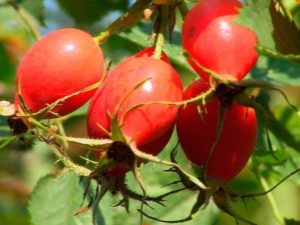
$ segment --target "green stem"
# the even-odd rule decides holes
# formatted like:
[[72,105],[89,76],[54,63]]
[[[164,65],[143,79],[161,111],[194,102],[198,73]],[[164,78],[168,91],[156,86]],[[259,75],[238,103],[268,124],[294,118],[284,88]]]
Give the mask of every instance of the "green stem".
[[144,103],[142,103],[134,105],[128,109],[122,114],[122,118],[124,118],[127,114],[136,109],[143,106],[147,105],[156,104],[169,105],[173,105],[185,107],[186,105],[194,103],[198,103],[202,105],[203,106],[215,96],[215,89],[214,87],[210,87],[207,91],[202,93],[199,95],[189,99],[181,101],[176,102],[164,101],[155,101]]
[[46,143],[47,143],[53,152],[64,165],[64,166],[70,170],[75,172],[77,175],[82,176],[90,176],[91,172],[89,169],[79,165],[75,163],[65,154],[60,150],[58,145],[54,143],[51,142],[41,135],[39,138]]
[[165,5],[163,5],[160,7],[159,24],[159,29],[155,42],[155,50],[153,56],[153,58],[160,59],[163,47],[165,40],[164,35],[166,31],[167,28],[168,18],[169,7]]
[[[75,163],[70,159],[66,153],[57,142],[49,138],[47,138],[47,135],[43,134],[42,135],[38,135],[39,139],[43,141],[50,147],[53,152],[58,158],[65,166],[67,168],[70,170],[74,171],[77,175],[82,176],[88,176],[91,174],[91,170],[88,169]],[[54,137],[63,141],[66,139],[62,136],[53,132],[47,127],[42,124],[38,121],[32,118],[29,118],[28,121],[29,122],[36,127],[40,128],[48,134]]]
[[135,18],[150,4],[152,0],[137,0],[131,7],[128,11],[128,12],[121,16],[112,23],[102,32],[97,36],[93,39],[100,45],[106,40],[115,32],[119,29],[124,27],[124,24],[126,24],[126,21],[129,21]]
[[41,123],[37,120],[31,117],[29,119],[28,117],[28,122],[35,127],[39,128],[46,132],[50,135],[62,141],[66,140],[65,139],[64,137],[58,134],[50,129],[46,126]]
[[9,138],[4,141],[0,144],[0,150],[5,148],[7,146],[14,140],[18,137],[17,136],[13,136]]
[[[59,133],[63,136],[66,136],[66,133],[63,125],[61,119],[56,119],[56,124],[58,128]],[[63,144],[65,149],[69,149],[69,143],[65,140],[63,140]]]
[[[285,223],[283,218],[279,210],[273,195],[270,192],[266,194],[268,200],[271,206],[273,214],[276,219],[280,224],[284,225]],[[265,191],[270,189],[270,188],[266,180],[262,176],[258,176],[257,174],[257,176],[259,180],[261,185]]]
[[208,187],[202,183],[199,179],[183,169],[181,166],[176,163],[163,160],[155,156],[142,152],[139,150],[133,145],[130,146],[130,147],[135,156],[142,162],[153,162],[169,166],[174,167],[191,182],[201,189],[204,190],[208,189]]
[[29,29],[31,33],[35,40],[39,40],[41,38],[40,34],[37,30],[35,26],[32,22],[32,21],[29,17],[28,13],[19,5],[14,1],[12,0],[6,0],[7,4],[10,4],[19,15],[22,19]]
[[88,146],[99,151],[104,150],[105,150],[110,146],[113,141],[109,139],[92,139],[80,138],[64,136],[61,135],[56,133],[50,129],[46,126],[41,123],[37,120],[32,117],[30,117],[26,119],[28,120],[27,121],[32,127],[41,129],[42,130],[48,134],[48,136],[54,137],[55,138],[61,141],[65,141],[81,145],[86,147]]

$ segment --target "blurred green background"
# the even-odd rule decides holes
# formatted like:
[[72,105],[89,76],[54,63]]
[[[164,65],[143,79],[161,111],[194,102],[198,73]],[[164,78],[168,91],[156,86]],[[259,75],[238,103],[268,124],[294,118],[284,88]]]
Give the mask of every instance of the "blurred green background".
[[[32,225],[27,208],[30,194],[40,178],[55,172],[60,168],[60,164],[55,164],[55,158],[47,146],[42,143],[32,140],[30,135],[23,140],[16,140],[0,151],[0,225]],[[281,179],[292,171],[300,166],[299,148],[300,144],[300,118],[290,108],[281,96],[273,92],[263,90],[257,98],[263,105],[271,110],[283,126],[277,129],[287,129],[293,136],[295,144],[288,143],[275,132],[271,133],[273,146],[280,161],[276,160],[271,156],[267,147],[265,135],[261,128],[254,154],[247,167],[242,172],[229,186],[233,189],[240,192],[254,192],[263,191],[262,183],[266,186],[272,187]],[[65,27],[78,27],[95,35],[104,30],[106,26],[128,9],[132,1],[120,0],[20,0],[17,1],[41,34],[45,34],[53,30]],[[0,100],[13,101],[14,83],[16,69],[19,61],[34,40],[28,28],[17,12],[4,0],[0,0]],[[237,202],[232,205],[235,211],[244,217],[258,224],[269,225],[279,225],[273,210],[281,217],[287,219],[286,224],[299,225],[300,217],[300,173],[285,182],[272,192],[270,197],[264,196]],[[300,69],[298,65],[287,61],[262,56],[257,65],[248,78],[265,81],[276,84],[285,92],[293,103],[300,108]],[[145,46],[151,45],[149,38],[153,26],[152,22],[141,21],[138,25],[125,31],[120,31],[111,37],[102,46],[106,60],[106,66],[111,59],[114,65],[127,56],[134,54]],[[179,219],[187,215],[195,200],[195,194],[187,192],[177,194],[168,198],[166,203],[167,207],[155,206],[155,210],[145,210],[162,219]],[[138,224],[139,216],[136,211],[139,207],[139,203],[131,202],[129,215],[120,207],[112,207],[117,201],[114,196],[107,196],[101,204],[101,210],[104,220],[103,224],[122,225]],[[197,77],[184,59],[180,45],[180,27],[182,22],[179,17],[173,36],[173,43],[166,43],[165,50],[174,65],[181,75],[185,86]],[[177,178],[163,171],[165,167],[154,165],[149,163],[141,169],[150,194],[157,195],[171,189],[167,184],[173,181]],[[206,209],[198,213],[198,218],[184,224],[223,225],[232,225],[237,223],[232,217],[220,212],[211,202]],[[64,123],[68,136],[86,137],[85,128],[85,115],[86,105],[68,118]],[[0,117],[0,146],[4,144],[11,136],[4,117]],[[295,1],[290,0],[285,2],[296,20],[300,26],[300,8]],[[167,159],[170,152],[177,142],[175,133],[172,139],[160,157]],[[85,151],[72,144],[70,154],[75,157]],[[187,169],[191,167],[180,150],[177,158]],[[144,225],[156,225],[161,223],[145,219]],[[129,185],[136,186],[129,174]],[[45,220],[45,224],[51,224]]]

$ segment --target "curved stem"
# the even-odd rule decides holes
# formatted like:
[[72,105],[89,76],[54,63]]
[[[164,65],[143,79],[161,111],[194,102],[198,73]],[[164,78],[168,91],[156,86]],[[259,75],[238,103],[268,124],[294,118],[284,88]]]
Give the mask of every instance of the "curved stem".
[[218,143],[219,143],[221,136],[223,128],[227,110],[227,107],[222,106],[222,104],[220,104],[219,109],[219,113],[217,122],[216,133],[213,144],[211,145],[210,149],[206,162],[204,166],[204,176],[205,182],[208,182],[208,175],[209,165],[214,154]]
[[168,166],[174,167],[184,176],[192,183],[196,185],[199,189],[206,190],[209,188],[203,183],[196,177],[195,177],[191,174],[183,169],[181,166],[176,163],[163,160],[155,156],[142,152],[139,150],[133,145],[130,145],[131,149],[135,156],[142,162],[152,162],[157,163]]
[[172,105],[176,106],[180,106],[184,107],[189,104],[196,103],[198,103],[202,105],[203,106],[215,96],[215,87],[211,87],[211,88],[197,96],[194,97],[186,100],[178,101],[170,102],[172,101],[154,101],[143,103],[138,104],[134,105],[128,109],[122,114],[122,118],[124,118],[127,114],[140,107],[153,104]]
[[[269,193],[266,194],[268,200],[271,206],[273,214],[276,219],[280,224],[284,225],[285,223],[283,218],[279,210],[273,195],[270,191]],[[257,176],[264,190],[269,190],[270,188],[266,180],[261,176]]]
[[169,9],[167,5],[164,5],[160,6],[159,25],[159,29],[155,42],[155,50],[153,56],[153,58],[160,59],[163,47],[165,40],[164,35],[166,31],[167,27],[168,19],[168,15]]
[[126,21],[130,21],[137,17],[151,2],[153,0],[137,0],[130,8],[127,13],[124,14],[117,19],[106,28],[105,31],[102,32],[95,37],[94,40],[100,45],[106,40],[115,32],[119,29],[125,27]]
[[0,144],[0,150],[5,148],[6,147],[13,141],[17,138],[17,136],[14,136],[10,137],[4,141]]
[[29,17],[28,13],[19,5],[14,1],[12,0],[6,0],[7,4],[10,4],[19,15],[22,19],[29,29],[31,33],[35,40],[39,40],[41,37],[40,33],[39,33]]

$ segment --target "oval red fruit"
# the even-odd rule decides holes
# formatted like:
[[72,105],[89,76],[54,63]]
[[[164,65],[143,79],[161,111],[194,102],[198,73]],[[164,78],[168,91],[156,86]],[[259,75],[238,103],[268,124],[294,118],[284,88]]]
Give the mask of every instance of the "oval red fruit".
[[[207,177],[225,182],[232,180],[242,169],[246,164],[254,148],[256,141],[257,128],[255,111],[251,108],[244,107],[233,102],[231,106],[227,109],[221,135],[213,154],[208,164]],[[212,146],[216,138],[218,115],[219,117],[220,101],[215,97],[204,106],[202,115],[199,112],[199,104],[194,103],[179,109],[177,124],[177,131],[180,143],[188,159],[202,168],[206,165]],[[206,81],[198,80],[189,86],[184,93],[184,99],[188,99],[196,96],[207,90],[209,86]]]
[[[178,107],[173,105],[161,104],[147,104],[140,107],[136,108],[125,115],[124,113],[134,106],[151,102],[160,101],[170,101],[168,102],[180,101],[182,97],[182,85],[179,77],[176,71],[168,64],[163,61],[149,57],[141,57],[133,58],[131,57],[121,63],[111,71],[103,85],[94,96],[89,107],[87,124],[89,136],[93,138],[105,138],[107,136],[100,127],[110,131],[111,127],[111,120],[110,116],[115,114],[118,105],[122,102],[118,116],[119,122],[121,122],[121,128],[123,132],[129,140],[133,140],[140,149],[152,154],[157,154],[164,146],[166,142],[169,138],[175,121]],[[140,87],[136,86],[144,82]]]
[[[91,35],[78,29],[67,28],[65,29],[57,30],[48,34],[34,44],[25,55],[20,64],[17,71],[16,86],[16,104],[18,108],[19,102],[17,95],[19,86],[26,105],[32,112],[36,112],[48,105],[63,97],[82,90],[87,87],[100,81],[103,73],[103,56],[102,51],[94,41]],[[83,105],[93,94],[96,90],[92,90],[72,97],[55,107],[52,111],[60,116],[68,114]],[[56,115],[48,113],[44,118],[51,118],[56,117]]]
[[182,36],[183,46],[185,50],[189,51],[191,47],[191,43],[196,42],[199,35],[213,19],[222,16],[230,15],[234,15],[238,13],[238,8],[241,8],[242,6],[240,2],[236,0],[203,0],[198,3],[189,11],[184,20],[182,31]]
[[201,77],[207,80],[209,79],[209,75],[202,71],[197,65],[198,64],[215,72],[224,77],[234,80],[240,80],[246,76],[256,62],[258,57],[255,47],[257,43],[257,38],[254,32],[249,29],[237,24],[234,24],[234,20],[236,19],[237,15],[232,15],[228,16],[224,16],[216,18],[207,25],[205,29],[199,28],[201,30],[195,38],[194,42],[189,42],[189,46],[187,49],[191,57],[192,65]]

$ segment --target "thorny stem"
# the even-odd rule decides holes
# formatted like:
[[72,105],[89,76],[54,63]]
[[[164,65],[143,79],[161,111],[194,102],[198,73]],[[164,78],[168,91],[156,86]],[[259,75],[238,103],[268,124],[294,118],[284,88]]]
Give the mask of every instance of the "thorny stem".
[[168,20],[169,5],[162,5],[159,9],[160,13],[159,18],[159,29],[158,33],[156,37],[155,44],[155,50],[153,56],[153,58],[160,59],[163,47],[165,40],[164,35],[166,31]]
[[48,144],[48,145],[51,149],[53,152],[65,166],[67,168],[72,171],[74,171],[77,175],[82,176],[90,176],[91,172],[92,171],[75,163],[61,150],[59,144],[56,143],[52,141],[50,141],[42,135],[39,135],[39,139],[43,141]]
[[153,0],[137,0],[131,7],[128,11],[128,12],[121,16],[112,23],[102,32],[97,36],[93,39],[100,45],[106,40],[115,32],[119,29],[123,27],[125,22],[133,19],[139,15],[151,2]]
[[14,9],[19,15],[22,19],[29,29],[32,35],[35,39],[35,40],[39,40],[41,37],[39,33],[33,24],[31,19],[29,17],[28,13],[19,5],[13,0],[6,0],[6,3],[11,5]]
[[41,123],[35,119],[31,117],[26,120],[34,127],[41,129],[47,133],[49,135],[59,140],[64,141],[73,142],[71,143],[80,144],[85,146],[89,145],[88,146],[97,148],[98,151],[101,150],[100,148],[106,149],[113,141],[108,139],[99,139],[97,142],[97,138],[93,140],[94,143],[89,142],[90,140],[91,139],[79,138],[75,138],[71,137],[63,136],[54,132],[46,126]]

